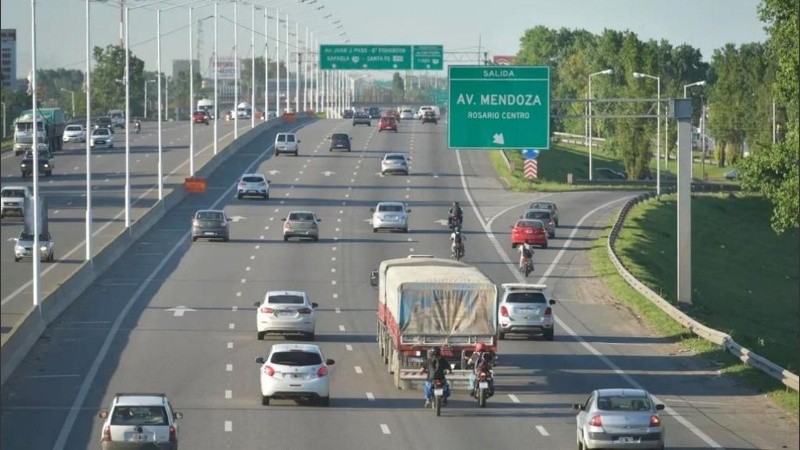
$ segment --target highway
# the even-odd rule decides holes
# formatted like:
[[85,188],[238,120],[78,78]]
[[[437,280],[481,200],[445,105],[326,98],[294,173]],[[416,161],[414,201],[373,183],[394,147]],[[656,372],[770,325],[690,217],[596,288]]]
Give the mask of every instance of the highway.
[[[183,449],[332,448],[472,449],[477,448],[575,448],[575,414],[570,404],[583,402],[593,388],[643,386],[668,406],[665,415],[668,448],[798,448],[798,424],[757,394],[720,375],[705,357],[681,351],[676,344],[651,334],[629,311],[617,304],[590,270],[587,251],[631,192],[515,193],[502,188],[485,152],[447,150],[445,125],[401,122],[399,133],[378,133],[377,127],[352,127],[348,120],[316,121],[300,130],[300,156],[272,156],[269,147],[258,142],[244,148],[209,178],[207,194],[187,198],[170,212],[52,324],[0,392],[0,445],[4,449],[98,449],[102,421],[97,415],[118,392],[165,392],[182,417],[179,442]],[[557,321],[555,342],[511,338],[500,343],[501,366],[496,371],[497,392],[485,410],[463,392],[456,392],[439,419],[423,406],[421,390],[395,390],[375,344],[377,292],[369,285],[369,270],[385,259],[416,253],[448,256],[448,231],[441,222],[454,199],[465,205],[466,262],[477,265],[496,283],[522,281],[515,269],[517,256],[508,243],[509,227],[534,198],[558,202],[561,225],[547,250],[535,250],[535,270],[527,281],[547,283]],[[261,406],[256,356],[266,356],[270,343],[284,341],[279,337],[263,342],[256,339],[254,302],[270,289],[303,289],[318,305],[316,339],[327,358],[334,358],[329,409],[280,400]],[[197,208],[220,207],[236,218],[229,243],[189,241],[189,217]],[[381,200],[407,201],[412,209],[409,233],[372,233],[369,208]],[[280,219],[293,209],[312,209],[322,218],[319,242],[283,242]],[[231,189],[237,177],[248,170],[267,173],[272,182],[270,200],[235,200]],[[401,151],[411,155],[410,176],[380,176],[379,161],[386,151]],[[329,152],[326,137],[333,132],[349,132],[353,137],[352,153]]]
[[[85,143],[66,143],[62,152],[57,152],[53,161],[55,168],[52,177],[40,176],[40,192],[48,201],[50,231],[56,244],[55,262],[41,264],[42,275],[41,294],[42,299],[75,271],[85,257],[86,172]],[[124,229],[125,141],[124,130],[116,129],[114,148],[95,147],[92,151],[93,197],[94,254]],[[0,227],[3,243],[0,247],[0,261],[3,267],[0,286],[2,313],[0,317],[3,341],[13,325],[28,311],[32,304],[32,272],[30,259],[14,263],[13,245],[22,228],[22,218],[6,217]],[[158,146],[157,123],[146,122],[138,135],[131,130],[131,219],[132,223],[157,201]],[[189,174],[189,122],[165,122],[162,126],[162,153],[165,196]],[[213,122],[211,126],[195,125],[195,169],[201,167],[213,154]],[[19,165],[21,158],[10,152],[3,154],[0,164],[3,186],[32,184],[31,178],[21,179]],[[218,150],[233,140],[233,122],[220,121]],[[239,122],[240,134],[250,129],[250,120]]]

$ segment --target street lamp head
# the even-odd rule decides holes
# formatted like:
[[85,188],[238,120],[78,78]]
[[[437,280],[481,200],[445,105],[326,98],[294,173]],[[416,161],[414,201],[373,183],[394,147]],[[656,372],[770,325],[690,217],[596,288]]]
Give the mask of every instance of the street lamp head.
[[704,86],[706,85],[706,81],[704,80],[700,81],[699,81],[695,84],[699,86]]
[[642,73],[637,72],[633,72],[633,76],[636,78],[642,78],[646,76]]
[[601,74],[608,75],[613,74],[613,69],[607,69],[600,72]]

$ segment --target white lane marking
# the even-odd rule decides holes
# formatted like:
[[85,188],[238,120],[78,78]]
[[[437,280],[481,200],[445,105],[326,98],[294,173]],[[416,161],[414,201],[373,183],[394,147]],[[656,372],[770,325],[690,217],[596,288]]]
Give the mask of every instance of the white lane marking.
[[50,375],[31,375],[27,377],[29,378],[40,379],[61,378],[72,378],[79,377],[82,375],[78,374],[54,374]]
[[260,249],[260,245],[255,245],[255,247],[253,247],[257,250]]
[[409,251],[411,252],[415,252],[414,248],[410,248]]
[[724,406],[729,404],[722,402],[715,402],[701,401],[689,400],[678,398],[666,398],[663,400],[671,403],[674,402],[682,402],[692,404],[698,404],[713,405]]
[[336,261],[336,257],[335,256],[331,258],[332,261]]
[[225,390],[225,398],[227,399],[231,399],[232,397],[232,391],[230,390]]
[[232,342],[228,342],[227,344],[227,348],[229,349],[233,349],[234,347],[234,343]]
[[339,330],[342,332],[346,331],[345,326],[343,325],[339,325]]
[[341,312],[341,308],[337,308],[339,307],[335,308],[335,313],[340,314]]
[[236,297],[241,297],[242,293],[243,292],[240,291],[236,292]]
[[248,265],[245,270],[248,271],[252,270],[251,269],[250,265],[249,267]]
[[336,245],[335,247],[334,245],[332,248],[332,251],[336,251],[337,249]]
[[537,429],[542,436],[549,436],[549,434],[546,429],[542,426],[541,425],[537,425],[535,428]]
[[233,429],[232,422],[233,421],[225,421],[224,424],[224,430],[227,432],[232,432],[232,427]]
[[336,272],[336,268],[331,268],[331,272],[334,273]]
[[56,210],[52,213],[56,214],[60,212],[60,210]]
[[361,367],[359,366],[355,366],[355,372],[358,374],[363,374],[363,371]]
[[332,296],[334,299],[338,298],[338,293],[333,293]]
[[238,310],[238,306],[232,306],[232,312],[237,312]]
[[233,365],[231,364],[226,364],[226,371],[228,372],[232,372],[233,368]]
[[245,280],[244,278],[240,280],[241,285],[242,284],[246,283],[246,278]]
[[235,324],[233,323],[229,323],[229,329],[233,330],[234,328],[235,330]]
[[70,206],[74,203],[72,201],[68,201],[67,204],[69,206]]
[[[521,284],[527,281],[518,271],[515,265],[505,253],[475,204],[468,187],[461,158],[460,151],[456,151],[457,160],[462,188],[485,233],[494,244],[495,249],[510,271]],[[644,390],[645,389],[628,374],[580,336],[558,317],[556,317],[556,323],[569,334],[588,351],[594,355],[633,387]],[[626,201],[631,197],[624,197],[619,199],[611,201],[599,206],[588,212],[577,222],[564,246],[558,253],[548,268],[536,284],[543,284],[546,279],[552,272],[571,243],[579,228],[588,218],[601,210],[621,201]],[[716,448],[723,448],[722,446],[669,406],[665,406],[665,411],[695,435],[711,447]],[[663,403],[654,394],[653,399],[659,403]]]
[[340,228],[336,227],[335,230],[335,232],[339,232],[340,230]]
[[380,424],[380,427],[383,433],[383,434],[387,435],[391,434],[390,430],[387,424]]
[[368,400],[372,401],[376,400],[373,394],[374,393],[368,392],[367,391],[366,396],[368,399]]
[[336,280],[332,280],[331,284],[334,285],[338,284],[337,283],[337,282]]
[[250,260],[254,260],[255,259],[255,255],[251,255],[250,258]]
[[509,394],[508,396],[514,404],[515,403],[521,403],[519,399],[516,395],[512,394]]
[[352,345],[348,344],[346,344],[346,350],[349,351],[353,351],[353,349]]
[[265,235],[260,235],[260,240],[265,240]]
[[342,222],[341,218],[337,218],[337,222],[341,223]]

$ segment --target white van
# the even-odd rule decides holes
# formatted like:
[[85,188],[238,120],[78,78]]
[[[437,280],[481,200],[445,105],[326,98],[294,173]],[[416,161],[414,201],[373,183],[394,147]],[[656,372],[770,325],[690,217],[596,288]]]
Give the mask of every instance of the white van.
[[215,119],[216,117],[214,105],[214,101],[210,99],[200,99],[197,103],[197,110],[205,111],[210,119]]
[[278,133],[276,136],[274,146],[274,153],[276,157],[281,153],[291,153],[297,156],[298,154],[300,141],[298,137],[295,133]]
[[241,102],[237,107],[236,113],[239,119],[249,119],[252,114],[252,106],[247,102]]

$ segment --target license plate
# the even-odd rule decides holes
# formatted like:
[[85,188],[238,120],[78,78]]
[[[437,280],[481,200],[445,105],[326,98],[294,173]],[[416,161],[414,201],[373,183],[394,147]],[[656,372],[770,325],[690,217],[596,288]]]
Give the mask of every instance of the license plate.
[[479,384],[479,388],[482,389],[488,389],[489,387],[489,383],[487,382],[480,382]]
[[637,441],[638,440],[633,437],[627,436],[623,436],[625,437],[621,437],[617,438],[615,442],[622,443],[633,443]]
[[292,311],[279,311],[278,314],[278,316],[293,316],[296,314]]
[[249,190],[248,189],[248,193],[257,193],[257,190],[251,190],[253,189]]
[[204,235],[213,235],[216,233],[212,232],[204,232]]
[[143,442],[147,440],[147,435],[142,433],[132,434],[132,440],[138,442]]
[[434,394],[437,396],[443,396],[444,394],[444,389],[442,388],[436,388],[438,389],[434,389]]

